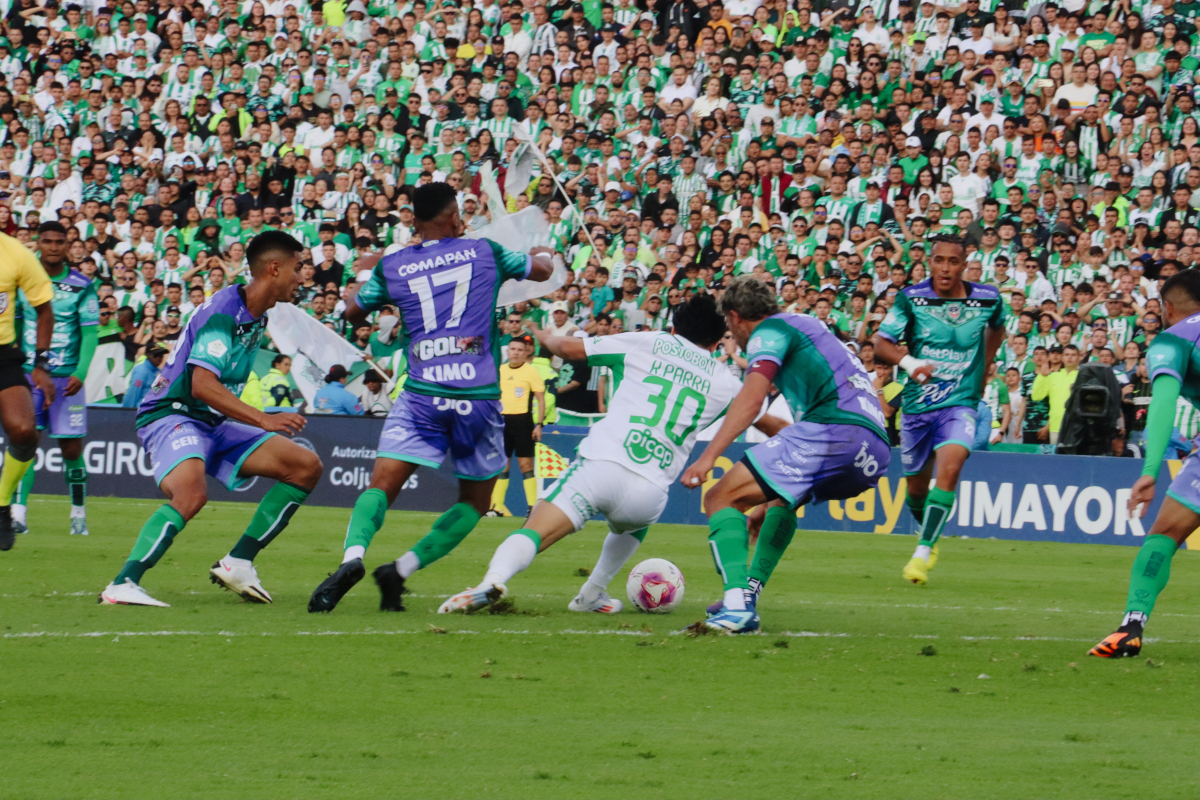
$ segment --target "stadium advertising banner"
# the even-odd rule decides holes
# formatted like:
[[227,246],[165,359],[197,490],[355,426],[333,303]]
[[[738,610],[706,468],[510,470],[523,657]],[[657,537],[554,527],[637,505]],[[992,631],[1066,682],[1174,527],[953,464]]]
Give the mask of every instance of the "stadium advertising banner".
[[[946,534],[1010,539],[1140,545],[1149,522],[1165,494],[1166,485],[1179,468],[1180,461],[1167,461],[1156,500],[1146,520],[1129,519],[1126,510],[1130,487],[1140,474],[1140,459],[975,452],[967,462],[960,481],[956,506]],[[295,441],[319,454],[326,470],[310,501],[317,505],[351,507],[369,481],[382,419],[315,416]],[[90,495],[158,499],[149,458],[136,439],[132,410],[89,407],[89,433],[84,451],[89,474]],[[905,506],[906,484],[896,450],[889,469],[876,488],[850,500],[802,508],[798,513],[801,529],[877,533],[915,533],[913,521]],[[406,485],[393,509],[442,512],[457,500],[457,481],[448,463],[439,470],[421,469]],[[538,474],[544,490],[569,461],[582,436],[549,432],[538,452]],[[61,451],[45,438],[36,458],[34,493],[65,494]],[[667,523],[704,524],[700,492],[674,485],[662,521]],[[258,479],[240,491],[230,491],[209,479],[211,500],[259,501],[272,482]],[[705,491],[740,458],[749,445],[735,444],[718,462],[713,478],[703,486]],[[526,507],[515,463],[507,505],[514,514],[524,514]]]

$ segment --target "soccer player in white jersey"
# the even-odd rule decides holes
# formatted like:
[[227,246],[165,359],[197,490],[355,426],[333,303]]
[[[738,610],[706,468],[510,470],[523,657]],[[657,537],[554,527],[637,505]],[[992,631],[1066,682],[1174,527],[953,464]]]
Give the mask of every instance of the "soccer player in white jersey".
[[[597,512],[606,518],[610,529],[595,568],[568,610],[617,614],[623,605],[608,595],[607,586],[641,544],[650,524],[656,522],[666,506],[669,487],[684,467],[699,432],[721,417],[742,386],[711,354],[727,328],[711,296],[697,295],[674,316],[674,332],[636,332],[584,339],[551,335],[541,329],[534,332],[545,349],[569,362],[586,358],[591,366],[608,366],[620,381],[605,418],[594,426],[579,447],[576,459],[535,506],[524,527],[514,532],[497,548],[482,582],[446,600],[438,613],[477,609],[505,597],[509,579],[530,566],[537,553],[579,529]],[[783,421],[763,415],[755,425],[770,436],[784,427]]]

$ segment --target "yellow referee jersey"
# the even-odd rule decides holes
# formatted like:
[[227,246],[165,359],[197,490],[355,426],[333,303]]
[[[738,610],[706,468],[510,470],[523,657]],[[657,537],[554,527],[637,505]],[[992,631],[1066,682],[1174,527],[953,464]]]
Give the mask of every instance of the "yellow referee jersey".
[[507,415],[526,414],[532,412],[532,393],[545,391],[545,383],[539,372],[530,364],[525,364],[515,369],[506,361],[499,369],[502,410],[502,414]]
[[38,306],[54,300],[54,290],[51,281],[36,256],[17,239],[0,233],[0,346],[15,342],[15,330],[14,321],[17,289],[21,289],[31,305]]

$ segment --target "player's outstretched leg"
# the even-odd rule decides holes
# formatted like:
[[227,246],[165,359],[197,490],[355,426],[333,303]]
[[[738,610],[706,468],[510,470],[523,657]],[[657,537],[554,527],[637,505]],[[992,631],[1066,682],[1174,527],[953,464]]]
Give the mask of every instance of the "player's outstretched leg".
[[[308,605],[308,612],[313,613],[333,611],[340,601],[366,574],[363,559],[374,537],[383,525],[388,507],[398,495],[403,485],[418,468],[418,464],[387,458],[377,458],[373,469],[371,485],[356,500],[346,532],[343,561],[336,571],[332,573],[314,590]],[[404,610],[397,597],[396,607],[385,610]],[[398,590],[401,596],[404,590],[402,584]]]
[[1180,545],[1200,524],[1200,515],[1168,495],[1165,500],[1153,525],[1133,562],[1125,614],[1118,629],[1088,651],[1090,655],[1106,658],[1132,657],[1139,655],[1143,642],[1143,633],[1158,596],[1168,583],[1172,558]]
[[112,583],[101,592],[97,602],[103,605],[133,605],[169,607],[167,603],[156,600],[141,588],[140,583],[145,573],[159,561],[188,522],[207,502],[205,463],[200,457],[190,457],[176,465],[160,482],[160,488],[171,501],[154,512],[143,526],[128,559]]
[[439,608],[437,613],[468,612],[491,604],[508,595],[506,583],[514,576],[529,567],[538,553],[578,529],[575,522],[554,505],[546,501],[539,501],[533,508],[525,527],[513,532],[498,546],[480,583],[449,598]]
[[75,535],[89,535],[86,518],[87,470],[83,455],[83,440],[79,438],[59,439],[64,461],[64,475],[71,503],[70,516],[70,534]]
[[[950,518],[955,501],[957,484],[962,468],[970,453],[968,447],[959,443],[966,434],[968,422],[972,431],[974,418],[969,409],[954,408],[945,410],[944,417],[934,421],[940,426],[923,433],[927,442],[935,442],[934,459],[926,461],[924,469],[918,474],[908,476],[910,500],[907,504],[920,525],[919,543],[902,572],[903,579],[917,585],[924,585],[938,558],[938,542]],[[937,471],[936,483],[930,486],[934,463]]]
[[27,469],[20,482],[17,493],[11,508],[12,520],[14,533],[21,534],[29,533],[28,522],[28,499],[32,491],[35,478],[35,473],[33,469]]
[[648,529],[644,528],[628,533],[618,533],[611,531],[607,534],[600,557],[588,578],[577,595],[568,605],[568,610],[578,612],[613,614],[619,613],[623,607],[621,600],[609,596],[607,588],[616,575],[632,557],[644,540]]
[[271,603],[272,597],[262,586],[253,561],[285,528],[315,487],[323,472],[321,461],[316,454],[283,437],[275,436],[266,440],[246,458],[238,475],[243,477],[258,476],[278,481],[261,500],[246,530],[226,556],[214,563],[210,571],[211,581],[233,592],[250,602]]
[[[797,527],[795,514],[777,500],[768,504],[756,507],[747,519],[751,538],[756,538],[754,554],[750,561],[746,599],[747,605],[756,607],[763,589],[793,538]],[[723,610],[724,604],[722,600],[707,606],[708,615],[715,615]]]
[[494,477],[479,481],[461,479],[459,501],[436,520],[430,532],[425,536],[408,552],[395,561],[379,566],[372,574],[381,593],[381,611],[404,611],[401,601],[405,583],[415,572],[428,566],[448,554],[469,535],[489,508]]
[[732,634],[758,631],[760,622],[752,597],[748,603],[749,579],[747,564],[749,553],[748,523],[743,511],[765,502],[767,498],[754,475],[743,460],[728,471],[706,495],[704,501],[709,513],[709,544],[717,570],[723,581],[724,595],[720,610],[705,620],[704,626]]

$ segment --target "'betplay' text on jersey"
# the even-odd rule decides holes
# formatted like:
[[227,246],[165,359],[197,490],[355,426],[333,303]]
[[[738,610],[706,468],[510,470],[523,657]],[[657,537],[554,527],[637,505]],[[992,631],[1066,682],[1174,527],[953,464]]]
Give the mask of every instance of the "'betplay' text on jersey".
[[[95,283],[77,270],[68,269],[62,274],[51,278],[54,292],[52,307],[54,323],[50,354],[51,376],[70,376],[78,366],[82,342],[82,327],[99,325],[98,297]],[[21,346],[25,357],[25,371],[32,372],[36,353],[36,311],[22,292],[18,292],[17,316],[22,320]]]
[[243,286],[230,286],[217,292],[194,313],[165,361],[161,372],[151,386],[140,406],[136,424],[139,428],[157,419],[174,414],[184,415],[208,424],[218,424],[224,418],[194,396],[192,392],[194,367],[200,367],[214,373],[223,385],[239,397],[252,368],[265,332],[267,316],[253,317],[246,306]]
[[822,322],[814,317],[782,312],[767,318],[756,327],[747,344],[747,359],[750,365],[763,360],[770,361],[780,366],[773,381],[784,397],[796,419],[814,423],[853,424],[868,428],[885,440],[884,420],[870,376],[860,361]]
[[664,489],[668,489],[682,471],[699,433],[723,415],[742,386],[713,355],[683,338],[663,332],[630,332],[584,340],[589,366],[606,366],[611,370],[616,388],[605,417],[594,425],[578,448],[578,455],[585,459],[616,462]]
[[499,399],[498,366],[500,361],[499,342],[495,324],[496,297],[503,281],[527,278],[532,264],[530,256],[507,249],[487,239],[450,239],[428,241],[383,257],[356,296],[356,303],[366,311],[375,311],[387,304],[399,307],[401,319],[400,340],[408,355],[409,373],[404,390],[431,396],[477,399]]
[[910,355],[928,362],[933,368],[932,376],[924,385],[909,379],[902,393],[903,412],[918,413],[956,406],[976,407],[981,395],[985,363],[985,345],[988,331],[1004,328],[1007,309],[996,287],[963,281],[967,293],[965,298],[941,298],[928,280],[901,290],[879,330],[880,336],[894,343],[906,342]]

